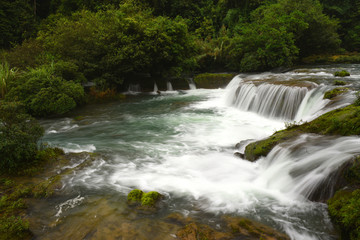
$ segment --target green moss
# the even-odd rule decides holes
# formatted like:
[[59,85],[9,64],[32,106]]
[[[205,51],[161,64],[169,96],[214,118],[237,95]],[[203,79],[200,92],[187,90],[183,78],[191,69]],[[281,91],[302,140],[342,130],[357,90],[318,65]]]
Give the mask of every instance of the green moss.
[[346,82],[340,80],[336,80],[334,83],[334,85],[339,86],[343,86],[347,84]]
[[247,160],[254,161],[262,156],[266,156],[277,144],[284,142],[301,134],[306,133],[313,133],[325,135],[340,135],[345,136],[356,135],[360,135],[360,106],[350,105],[344,108],[337,109],[327,113],[312,121],[301,125],[293,125],[288,129],[283,130],[275,133],[268,138],[250,144],[246,146],[245,153],[245,157]]
[[141,200],[144,193],[142,193],[144,192],[138,189],[135,189],[133,190],[128,194],[127,199],[128,203],[141,203]]
[[325,93],[323,98],[326,99],[331,99],[337,96],[345,93],[348,92],[348,88],[347,88],[340,87],[336,88],[332,90],[325,92]]
[[143,195],[141,199],[141,205],[144,206],[151,207],[155,207],[155,205],[157,202],[161,197],[161,196],[158,192],[152,191],[144,194]]
[[335,196],[328,201],[328,206],[329,214],[332,220],[340,227],[342,239],[346,239],[353,240],[360,239],[360,189],[351,192],[347,191],[340,191],[335,194]]
[[350,75],[350,73],[345,70],[340,70],[342,71],[338,71],[334,73],[334,76],[341,77],[351,76]]
[[200,74],[194,77],[194,81],[197,87],[200,88],[206,88],[210,89],[222,87],[226,86],[232,79],[235,75],[236,74],[220,73],[202,73],[204,74]]
[[280,143],[288,140],[295,136],[299,135],[301,132],[297,130],[296,126],[291,127],[291,129],[287,130],[278,131],[270,137],[256,142],[251,143],[245,147],[245,158],[250,161],[254,161],[261,157],[265,156],[271,151],[273,147]]
[[131,204],[140,204],[142,208],[143,207],[149,208],[147,207],[153,208],[160,199],[162,195],[159,193],[155,191],[153,191],[146,193],[138,189],[134,189],[128,194],[127,199],[128,203]]

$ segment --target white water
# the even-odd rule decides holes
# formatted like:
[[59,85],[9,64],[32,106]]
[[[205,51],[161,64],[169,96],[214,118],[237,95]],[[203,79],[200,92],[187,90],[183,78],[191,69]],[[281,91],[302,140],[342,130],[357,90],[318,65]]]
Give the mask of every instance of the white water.
[[159,91],[158,88],[157,84],[156,83],[155,81],[154,83],[154,87],[153,92],[156,93]]
[[189,81],[189,89],[192,90],[196,90],[197,89],[195,84],[192,78],[190,78]]
[[[226,90],[210,90],[198,89],[181,94],[177,93],[154,97],[119,106],[112,106],[102,109],[103,113],[92,116],[94,122],[105,123],[94,126],[78,124],[78,127],[65,132],[58,131],[62,126],[52,125],[47,128],[54,132],[46,136],[50,141],[63,147],[77,149],[82,147],[104,153],[108,156],[97,161],[90,167],[78,172],[68,179],[68,186],[81,190],[81,196],[86,196],[86,191],[94,192],[99,191],[103,194],[111,190],[125,196],[131,189],[139,188],[145,191],[157,190],[166,196],[166,206],[169,210],[195,214],[200,210],[217,214],[228,213],[254,218],[287,232],[290,237],[297,240],[316,239],[332,239],[331,234],[332,229],[325,204],[307,201],[307,198],[322,181],[334,170],[360,152],[360,143],[357,137],[330,138],[311,135],[305,135],[276,147],[267,157],[252,163],[233,156],[235,143],[243,140],[263,138],[284,127],[284,119],[307,120],[324,112],[328,101],[321,98],[326,87],[321,85],[311,90],[304,88],[293,88],[268,84],[256,87],[244,82],[240,76],[231,81]],[[243,91],[253,98],[256,111],[245,111],[241,107],[250,105],[244,97],[236,92],[240,84]],[[298,111],[293,111],[286,105],[268,104],[279,100],[279,96],[291,102]],[[254,89],[268,101],[256,100]],[[260,102],[268,107],[262,109]],[[274,106],[278,106],[278,110],[270,109]],[[250,76],[254,79],[260,76]],[[89,109],[92,114],[95,109]],[[74,131],[72,136],[68,131]]]
[[174,91],[174,90],[170,81],[168,81],[167,84],[167,91]]

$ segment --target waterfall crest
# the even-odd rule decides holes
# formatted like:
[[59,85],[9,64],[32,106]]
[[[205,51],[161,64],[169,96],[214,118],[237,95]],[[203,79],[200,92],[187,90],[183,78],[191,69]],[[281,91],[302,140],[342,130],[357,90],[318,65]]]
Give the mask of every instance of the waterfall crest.
[[261,115],[274,118],[289,119],[294,119],[301,103],[308,91],[307,87],[292,87],[280,85],[276,85],[270,84],[265,83],[257,86],[252,83],[240,83],[240,84],[235,93],[232,104],[236,107],[244,111],[248,111],[255,112]]
[[301,121],[300,120],[308,121],[325,112],[322,111],[329,102],[329,99],[323,99],[323,95],[328,88],[326,86],[314,84],[312,88],[297,86],[291,86],[261,82],[255,85],[253,81],[244,82],[242,76],[236,76],[229,84],[227,87],[226,104],[232,106],[244,111],[254,112],[263,116],[276,119]]

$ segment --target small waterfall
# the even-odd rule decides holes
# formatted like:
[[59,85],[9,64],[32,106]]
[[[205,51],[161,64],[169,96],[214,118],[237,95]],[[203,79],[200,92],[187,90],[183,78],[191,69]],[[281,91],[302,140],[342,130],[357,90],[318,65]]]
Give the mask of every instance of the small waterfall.
[[167,91],[174,91],[172,85],[170,81],[168,81],[167,84]]
[[196,86],[192,78],[190,78],[188,82],[189,82],[189,89],[192,90],[196,90]]
[[258,86],[257,86],[252,83],[245,83],[241,82],[236,91],[233,91],[233,96],[230,104],[244,111],[248,111],[255,112],[261,115],[274,118],[287,119],[294,119],[301,103],[308,91],[307,87],[292,87],[281,85],[276,85],[264,83]]
[[158,88],[157,84],[156,83],[155,81],[154,83],[154,87],[153,92],[156,93],[159,91]]
[[351,159],[355,155],[360,153],[360,139],[357,137],[349,137],[333,138],[324,136],[304,134],[294,141],[285,143],[277,146],[272,150],[266,158],[259,160],[260,167],[262,172],[257,184],[265,183],[270,188],[279,189],[281,192],[295,196],[298,195],[308,198],[316,191],[318,187],[326,181],[332,180],[329,178],[338,168]]
[[128,90],[128,92],[140,92],[140,85],[138,84],[130,84]]

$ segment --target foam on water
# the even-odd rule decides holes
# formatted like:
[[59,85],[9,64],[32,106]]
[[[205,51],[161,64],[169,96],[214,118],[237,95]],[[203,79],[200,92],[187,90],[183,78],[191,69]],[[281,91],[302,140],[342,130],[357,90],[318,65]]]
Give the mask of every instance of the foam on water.
[[[275,147],[267,157],[253,163],[233,156],[236,142],[265,138],[277,130],[284,128],[284,121],[279,118],[272,119],[261,115],[261,111],[250,112],[245,109],[234,107],[234,97],[246,99],[237,92],[240,85],[255,97],[256,93],[249,88],[261,88],[244,82],[244,78],[253,80],[277,77],[287,80],[293,76],[303,78],[314,76],[330,78],[328,71],[321,69],[314,73],[261,74],[248,76],[242,75],[235,77],[225,89],[210,90],[200,89],[156,96],[150,95],[116,105],[103,105],[101,109],[89,109],[87,120],[102,123],[83,126],[60,132],[61,127],[72,126],[71,121],[58,120],[60,127],[52,122],[46,123],[47,133],[45,140],[63,147],[68,152],[97,151],[107,156],[93,162],[91,166],[83,169],[68,177],[67,185],[80,191],[82,197],[89,190],[111,190],[125,196],[131,189],[137,188],[147,191],[156,190],[165,195],[169,210],[191,213],[200,210],[217,214],[228,213],[255,218],[286,232],[293,239],[332,239],[331,234],[332,229],[325,204],[312,202],[306,199],[337,168],[360,152],[360,140],[356,137],[335,138],[306,135]],[[306,121],[329,110],[329,100],[322,100],[323,93],[328,89],[326,85],[318,85],[312,89],[284,87],[267,84],[262,87],[274,98],[280,91],[286,99],[293,99],[297,110],[287,115],[289,119]],[[331,107],[335,107],[349,103],[350,99]]]

